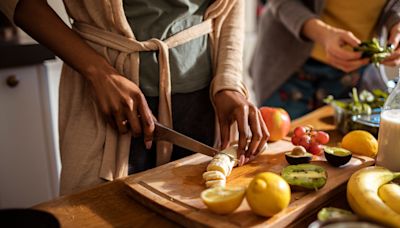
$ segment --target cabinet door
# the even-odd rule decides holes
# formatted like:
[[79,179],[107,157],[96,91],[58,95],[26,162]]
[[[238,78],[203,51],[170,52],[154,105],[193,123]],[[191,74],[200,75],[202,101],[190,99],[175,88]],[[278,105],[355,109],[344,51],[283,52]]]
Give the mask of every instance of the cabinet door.
[[[28,207],[38,203],[56,197],[56,192],[54,180],[57,180],[57,173],[54,168],[53,159],[53,138],[50,129],[51,119],[48,114],[46,99],[43,99],[43,93],[42,89],[47,87],[40,84],[47,81],[42,79],[46,76],[42,67],[40,65],[13,69],[4,69],[0,70],[0,208],[19,207]],[[12,80],[14,76],[16,80]]]

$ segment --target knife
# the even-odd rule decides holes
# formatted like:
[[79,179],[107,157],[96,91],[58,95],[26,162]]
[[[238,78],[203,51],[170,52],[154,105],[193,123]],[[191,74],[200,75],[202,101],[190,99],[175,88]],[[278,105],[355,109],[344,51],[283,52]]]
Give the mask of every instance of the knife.
[[155,131],[154,129],[153,139],[160,141],[167,141],[173,144],[194,152],[200,153],[212,157],[219,153],[219,150],[218,150],[200,142],[180,133],[161,124],[157,122],[155,122]]

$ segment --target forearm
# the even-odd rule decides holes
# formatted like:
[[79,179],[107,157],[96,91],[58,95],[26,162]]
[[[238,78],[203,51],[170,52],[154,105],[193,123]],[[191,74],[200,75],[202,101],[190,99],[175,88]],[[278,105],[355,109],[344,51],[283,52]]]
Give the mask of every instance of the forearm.
[[304,24],[301,32],[303,36],[309,39],[314,42],[321,44],[322,44],[324,39],[325,39],[326,31],[332,28],[328,25],[319,19],[315,18],[311,18],[313,19],[308,19]]
[[50,7],[45,0],[20,0],[15,10],[14,19],[15,23],[35,39],[46,46],[50,49],[65,62],[84,76],[93,81],[92,75],[100,75],[95,73],[96,71],[100,71],[99,66],[103,66],[105,68],[110,68],[110,67],[106,60],[87,44],[72,30],[67,26],[64,23]]
[[302,28],[306,21],[312,18],[316,18],[318,16],[312,10],[303,3],[303,1],[297,0],[268,0],[268,6],[271,10],[271,11],[275,18],[279,21],[296,37],[300,40],[304,38],[301,32]]
[[221,31],[219,47],[217,59],[218,59],[217,64],[216,74],[212,82],[211,89],[212,87],[212,96],[222,90],[233,90],[241,93],[245,96],[247,96],[247,90],[242,81],[242,76],[243,70],[242,66],[243,50],[244,28],[244,0],[238,0],[229,13],[222,26]]

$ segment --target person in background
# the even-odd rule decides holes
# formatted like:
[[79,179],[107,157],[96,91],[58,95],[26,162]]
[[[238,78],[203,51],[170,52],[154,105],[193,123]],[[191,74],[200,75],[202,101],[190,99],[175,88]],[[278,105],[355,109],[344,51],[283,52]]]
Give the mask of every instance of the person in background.
[[[160,1],[156,0],[90,0],[86,1],[64,0],[65,7],[72,22],[72,29],[66,26],[44,0],[1,0],[0,7],[9,18],[34,38],[54,51],[64,62],[60,85],[59,129],[62,168],[61,177],[61,194],[66,194],[150,168],[190,154],[181,148],[175,147],[172,153],[172,145],[164,142],[151,145],[156,121],[210,145],[217,141],[222,150],[233,140],[231,133],[236,130],[239,134],[238,153],[241,165],[255,157],[264,146],[268,137],[268,131],[257,108],[247,100],[247,90],[242,82],[243,0],[203,0],[199,1],[175,0]],[[215,116],[218,120],[214,126]],[[215,128],[219,134],[214,134]]]
[[[381,63],[388,66],[396,66],[400,64],[400,51],[399,47],[400,33],[400,1],[396,0],[301,0],[269,0],[259,25],[259,36],[250,68],[250,74],[254,81],[254,89],[260,105],[281,107],[287,110],[292,118],[297,118],[324,104],[323,99],[328,95],[332,95],[336,98],[342,98],[347,97],[352,88],[360,84],[360,78],[370,59],[362,58],[361,52],[354,52],[352,48],[358,46],[361,41],[369,40],[376,35],[385,43],[394,45],[395,51]],[[389,32],[389,37],[385,36]]]

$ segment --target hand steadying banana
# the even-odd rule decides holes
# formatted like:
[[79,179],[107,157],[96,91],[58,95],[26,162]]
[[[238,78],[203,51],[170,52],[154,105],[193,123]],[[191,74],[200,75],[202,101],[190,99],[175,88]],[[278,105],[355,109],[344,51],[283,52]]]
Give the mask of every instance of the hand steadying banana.
[[400,214],[390,207],[379,197],[378,192],[379,188],[393,180],[400,177],[400,173],[394,173],[383,167],[374,166],[364,168],[354,173],[349,180],[347,187],[347,199],[350,206],[359,216],[379,222],[390,227],[400,227]]

